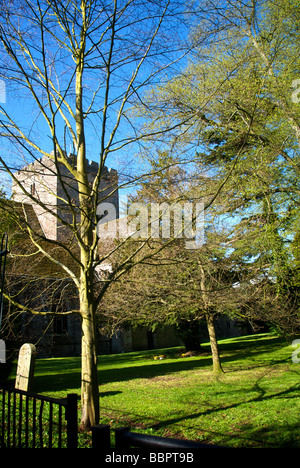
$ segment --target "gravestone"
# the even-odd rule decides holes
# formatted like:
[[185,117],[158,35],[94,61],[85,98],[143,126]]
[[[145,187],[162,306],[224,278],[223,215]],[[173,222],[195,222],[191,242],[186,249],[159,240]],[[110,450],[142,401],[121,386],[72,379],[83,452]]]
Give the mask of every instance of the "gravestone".
[[36,349],[33,344],[26,343],[21,346],[19,353],[15,385],[16,390],[17,389],[26,391],[30,391],[32,383],[34,372],[35,359]]
[[5,364],[6,362],[6,346],[4,340],[1,340],[0,338],[0,362],[1,364]]

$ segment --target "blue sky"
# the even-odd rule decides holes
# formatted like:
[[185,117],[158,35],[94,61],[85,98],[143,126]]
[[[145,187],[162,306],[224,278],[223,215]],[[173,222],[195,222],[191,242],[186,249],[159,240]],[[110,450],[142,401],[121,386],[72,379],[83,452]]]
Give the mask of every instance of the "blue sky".
[[[146,49],[147,44],[143,36],[147,27],[153,26],[150,22],[157,26],[159,19],[157,15],[153,14],[149,21],[139,24],[139,14],[141,9],[148,8],[150,4],[137,1],[133,3],[125,18],[120,24],[117,40],[115,46],[116,54],[114,70],[109,89],[110,114],[106,123],[107,133],[106,144],[109,138],[110,132],[116,120],[120,102],[116,102],[126,90],[130,79],[139,60],[133,54],[134,50],[140,54]],[[5,102],[0,104],[25,133],[31,136],[43,150],[50,152],[53,148],[49,128],[36,105],[30,96],[28,90],[22,89],[10,79],[10,64],[0,43],[0,78],[6,87]],[[181,22],[182,18],[173,15],[174,11],[181,14],[181,7],[178,3],[173,2],[178,11],[174,10],[166,30],[162,30],[162,35],[154,46],[160,50],[164,48],[165,55],[153,55],[140,71],[134,85],[141,99],[149,84],[139,90],[138,86],[145,80],[147,75],[160,66],[166,64],[168,60],[179,58],[182,52],[176,51],[176,42],[187,38],[189,26]],[[70,104],[74,110],[75,102],[73,93],[74,85],[74,79],[70,77],[74,71],[74,63],[72,57],[59,45],[58,49],[56,40],[49,34],[49,47],[46,54],[47,68],[52,80],[60,83],[61,90],[68,89],[69,84]],[[129,177],[146,170],[145,161],[136,156],[140,149],[139,144],[132,144],[110,154],[107,159],[106,166],[115,169]],[[86,71],[84,79],[84,86],[87,99],[91,102],[91,93],[100,84],[104,87],[94,103],[94,110],[102,109],[105,96],[105,72],[103,64],[107,62],[109,37],[103,44],[100,53],[104,55],[102,64],[95,61],[96,55],[94,51],[90,58],[97,65],[95,69]],[[94,121],[85,120],[88,159],[99,162],[101,131],[101,111],[90,116]],[[0,154],[11,167],[17,169],[30,162],[32,158],[28,153],[22,155],[20,149],[1,137]],[[34,37],[35,29],[27,18],[25,22],[26,28],[30,23],[30,35],[26,38],[37,64],[43,65],[40,42]],[[123,118],[123,122],[116,135],[116,140],[121,140],[135,134],[127,118]],[[164,80],[186,63],[186,56],[178,64],[164,71]],[[64,137],[64,125],[62,119],[57,117],[57,126],[61,142]],[[9,180],[0,168],[0,183],[7,189]],[[29,69],[21,51],[15,43],[15,50],[17,55],[27,69]],[[73,152],[72,141],[68,139],[65,146],[67,152]],[[127,45],[127,55],[123,64],[123,42]],[[35,86],[39,86],[37,75],[31,74]],[[47,103],[47,96],[41,96],[44,89],[40,88],[39,92],[43,102]],[[135,36],[130,37],[131,27],[135,32]],[[159,74],[154,79],[159,82]],[[107,24],[107,18],[104,26],[103,33]],[[133,50],[129,49],[132,41]],[[169,46],[175,49],[170,52]],[[137,3],[138,9],[133,8]],[[151,8],[156,7],[154,2]],[[132,190],[127,188],[126,193]],[[168,42],[172,37],[172,42]]]

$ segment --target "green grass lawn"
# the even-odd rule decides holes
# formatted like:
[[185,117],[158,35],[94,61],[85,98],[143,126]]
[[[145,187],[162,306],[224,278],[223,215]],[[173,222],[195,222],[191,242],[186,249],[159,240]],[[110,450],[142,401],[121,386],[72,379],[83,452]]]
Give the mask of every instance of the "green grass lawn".
[[[219,341],[224,374],[217,376],[213,375],[209,345],[204,343],[202,355],[185,358],[181,357],[180,348],[135,352],[123,354],[99,356],[99,366],[101,423],[109,423],[112,428],[129,425],[133,431],[165,436],[191,439],[199,441],[233,447],[300,447],[300,365],[292,362],[292,339],[287,341],[269,334],[261,334]],[[33,391],[57,397],[64,396],[70,392],[80,393],[80,358],[37,359]],[[167,357],[162,360],[154,360],[154,355],[163,354]]]

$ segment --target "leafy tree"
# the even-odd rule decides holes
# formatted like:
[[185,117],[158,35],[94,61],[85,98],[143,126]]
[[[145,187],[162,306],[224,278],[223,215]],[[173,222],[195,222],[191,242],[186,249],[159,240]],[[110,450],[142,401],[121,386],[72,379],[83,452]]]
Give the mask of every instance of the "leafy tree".
[[[232,259],[227,250],[237,242],[236,238],[231,239],[231,229],[214,225],[221,209],[219,205],[217,208],[206,211],[205,224],[205,243],[200,249],[188,250],[183,239],[177,238],[154,256],[144,259],[135,270],[120,282],[113,285],[110,295],[106,297],[105,303],[106,317],[105,323],[117,327],[124,323],[146,325],[154,329],[162,324],[177,325],[184,335],[191,335],[190,331],[198,327],[200,321],[206,321],[212,350],[214,372],[222,371],[214,323],[215,317],[223,314],[233,313],[238,303],[233,285],[242,279],[244,272],[243,263],[237,264],[237,253]],[[193,203],[195,197],[205,199],[212,184],[203,184],[202,190],[194,184],[196,178],[183,163],[179,164],[173,156],[167,152],[162,152],[151,163],[152,175],[150,179],[142,182],[134,200],[147,203],[151,209],[151,203],[159,203],[162,208],[165,201],[169,206],[187,201]],[[148,241],[148,251],[154,250],[156,245],[162,245],[167,242],[160,238],[156,240],[152,239]],[[161,224],[165,221],[161,213]]]
[[[185,24],[181,22],[180,34],[176,33],[177,20],[181,21],[183,9],[175,0],[142,2],[134,0],[111,1],[83,0],[78,1],[12,0],[1,7],[0,35],[1,57],[0,77],[6,84],[7,102],[0,106],[0,124],[3,153],[0,159],[1,167],[12,179],[28,203],[39,207],[45,214],[63,225],[67,233],[64,240],[48,239],[27,214],[26,205],[20,214],[10,203],[2,203],[2,207],[26,232],[33,249],[29,254],[51,262],[60,270],[63,277],[69,277],[77,288],[82,331],[81,426],[85,429],[97,423],[99,415],[99,396],[97,375],[96,332],[96,310],[101,307],[101,300],[110,284],[135,265],[134,255],[121,261],[111,272],[100,289],[96,273],[98,267],[109,260],[109,254],[116,251],[99,240],[97,233],[97,208],[100,202],[115,194],[122,182],[113,184],[108,193],[103,193],[101,183],[104,177],[104,166],[115,154],[135,152],[134,144],[150,135],[133,123],[131,108],[141,98],[143,90],[163,72],[175,66],[177,61],[187,53],[179,39]],[[14,171],[22,165],[40,160],[41,170],[46,170],[49,158],[54,164],[53,174],[59,177],[62,189],[56,204],[63,204],[71,215],[68,219],[44,202],[17,177]],[[92,181],[88,178],[87,163],[90,158],[98,161],[98,170]],[[34,313],[33,307],[15,302],[15,307]],[[24,105],[25,120],[21,118],[15,100]],[[74,205],[69,185],[76,193],[78,204]],[[165,39],[172,30],[173,43]],[[69,151],[74,155],[72,161],[66,156]],[[67,171],[69,175],[67,179],[61,175]],[[50,194],[54,191],[46,187]]]
[[147,109],[150,121],[164,128],[167,124],[172,129],[168,135],[172,144],[179,144],[180,150],[197,153],[199,173],[205,171],[214,185],[211,196],[206,196],[206,206],[222,207],[224,220],[232,229],[232,239],[236,240],[235,245],[228,246],[228,252],[239,263],[244,262],[249,272],[247,283],[251,277],[254,285],[262,275],[278,280],[277,287],[286,279],[293,260],[290,244],[291,239],[297,234],[299,221],[299,106],[297,102],[297,71],[299,67],[299,56],[297,51],[298,31],[293,24],[299,13],[298,8],[292,3],[283,1],[243,2],[238,1],[220,4],[209,0],[198,3],[198,24],[194,27],[193,40],[199,43],[193,60],[182,73],[170,80],[168,84],[154,88],[149,94],[149,105]]

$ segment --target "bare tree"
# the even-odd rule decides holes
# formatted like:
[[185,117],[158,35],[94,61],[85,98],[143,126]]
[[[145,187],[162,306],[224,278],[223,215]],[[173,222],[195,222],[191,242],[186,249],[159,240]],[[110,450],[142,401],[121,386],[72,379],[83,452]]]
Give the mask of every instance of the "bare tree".
[[[99,416],[99,399],[97,373],[96,325],[96,311],[109,284],[116,280],[135,264],[135,253],[119,262],[109,273],[103,287],[99,288],[95,273],[116,249],[116,245],[107,250],[97,235],[97,208],[100,202],[108,201],[115,196],[120,184],[116,178],[103,190],[103,181],[107,174],[105,165],[115,155],[136,151],[132,145],[142,141],[148,135],[132,123],[131,109],[137,102],[142,103],[142,91],[160,76],[172,71],[172,67],[186,51],[181,48],[179,35],[183,36],[182,9],[178,3],[171,0],[144,1],[134,0],[69,0],[65,2],[45,0],[11,0],[1,7],[0,43],[1,47],[1,78],[6,84],[7,102],[0,106],[1,140],[2,144],[1,169],[11,176],[18,201],[23,205],[22,214],[13,210],[13,205],[4,202],[3,206],[25,228],[34,248],[30,255],[39,254],[51,261],[74,282],[79,294],[79,310],[82,326],[82,384],[81,393],[82,429],[97,423]],[[63,226],[63,237],[47,236],[36,224],[26,208],[29,204],[36,207],[42,217]],[[61,189],[59,194],[50,186],[40,180],[45,173],[58,179]],[[36,178],[50,197],[56,197],[55,203],[39,196],[32,181]],[[34,163],[26,179],[14,170],[20,168],[20,164]],[[92,178],[88,169],[88,159],[93,159],[99,164]],[[18,108],[11,102],[22,103],[26,117],[22,119]],[[146,239],[136,247],[139,253],[146,243]]]

